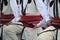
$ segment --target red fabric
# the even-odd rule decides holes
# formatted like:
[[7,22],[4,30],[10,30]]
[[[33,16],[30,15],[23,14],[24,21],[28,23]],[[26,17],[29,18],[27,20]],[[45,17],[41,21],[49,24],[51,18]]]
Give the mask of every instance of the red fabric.
[[[36,24],[41,20],[41,19],[40,15],[36,16],[21,16],[21,20],[29,23]],[[25,23],[24,24],[25,27],[33,28],[33,27]]]
[[[26,21],[34,23],[37,23],[41,20],[40,17],[41,19],[40,15],[38,16],[21,16],[21,20],[24,21]],[[14,18],[14,15],[12,14],[8,15],[0,14],[0,17],[3,19],[10,19]],[[56,18],[52,17],[52,22],[56,23],[60,23],[60,18]],[[37,21],[34,21],[35,20]],[[60,26],[59,25],[59,27],[60,27]],[[58,28],[58,27],[57,26],[57,28]]]
[[56,18],[52,17],[52,22],[59,23],[60,23],[60,18]]
[[6,19],[10,19],[14,18],[14,15],[12,14],[7,15],[3,14],[0,14],[1,18]]
[[41,20],[41,19],[40,15],[36,16],[21,16],[21,20],[24,21],[36,21],[37,19],[37,21]]
[[[60,18],[56,18],[52,17],[52,23],[59,23],[60,25]],[[56,27],[55,25],[56,29],[60,29],[60,26],[57,25]]]

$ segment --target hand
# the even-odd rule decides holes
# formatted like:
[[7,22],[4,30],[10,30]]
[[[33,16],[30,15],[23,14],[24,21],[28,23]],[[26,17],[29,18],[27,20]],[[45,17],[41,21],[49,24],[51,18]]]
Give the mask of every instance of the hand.
[[39,27],[35,24],[33,24],[34,26],[34,28],[38,28]]
[[11,22],[9,22],[5,24],[8,26]]
[[50,26],[52,22],[50,21],[52,20],[50,20],[46,22],[46,28]]

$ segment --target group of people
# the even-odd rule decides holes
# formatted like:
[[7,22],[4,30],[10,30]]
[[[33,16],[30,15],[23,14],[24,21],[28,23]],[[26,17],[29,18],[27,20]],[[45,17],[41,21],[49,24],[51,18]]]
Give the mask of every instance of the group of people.
[[[7,26],[5,26],[3,27],[3,40],[18,40],[18,38],[16,34],[19,33],[21,34],[22,31],[23,30],[22,37],[21,37],[23,40],[53,40],[54,39],[53,37],[55,32],[54,31],[48,31],[48,30],[55,30],[55,28],[53,26],[51,26],[51,24],[52,22],[51,22],[51,16],[50,16],[50,12],[49,12],[49,3],[48,2],[49,0],[21,0],[21,4],[20,4],[19,3],[17,4],[16,0],[9,0],[10,1],[10,6],[12,10],[14,15],[14,18],[9,23],[7,23]],[[31,20],[33,21],[33,20],[37,20],[37,18],[40,19],[40,15],[41,15],[41,20],[37,24],[35,24],[36,23],[30,22]],[[39,29],[38,33],[37,33],[37,28],[41,28]],[[30,2],[29,4],[28,2]],[[47,32],[45,32],[46,30]],[[38,36],[37,34],[39,34]],[[17,1],[20,1],[20,0]],[[20,24],[18,25],[18,24]],[[43,29],[43,28],[45,28]],[[23,29],[24,29],[24,30]]]

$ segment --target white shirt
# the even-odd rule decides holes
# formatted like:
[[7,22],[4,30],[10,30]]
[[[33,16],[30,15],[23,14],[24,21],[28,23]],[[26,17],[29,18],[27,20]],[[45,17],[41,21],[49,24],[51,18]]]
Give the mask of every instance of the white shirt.
[[[48,8],[49,8],[47,3],[44,3],[43,0],[35,0],[36,6],[39,12],[43,18],[45,22],[49,21],[50,19],[51,21],[50,16]],[[17,6],[16,0],[10,0],[10,5],[12,9],[13,13],[15,17],[11,22],[18,22],[16,21],[20,20],[20,14],[18,8],[18,4]],[[23,0],[23,7],[24,5],[23,9],[25,9],[27,2],[27,0]],[[40,24],[41,23],[36,24],[39,26]]]

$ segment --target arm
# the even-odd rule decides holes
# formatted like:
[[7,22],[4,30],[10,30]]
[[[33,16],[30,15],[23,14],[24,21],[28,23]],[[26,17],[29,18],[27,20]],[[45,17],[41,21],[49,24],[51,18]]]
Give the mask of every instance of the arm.
[[[42,17],[41,15],[46,23],[46,25],[48,21],[52,20],[50,19],[50,14],[49,14],[48,6],[45,3],[44,4],[42,0],[35,0],[37,8]],[[37,24],[37,26],[40,26],[40,23]],[[43,20],[42,21],[43,21]],[[44,22],[43,22],[44,23]]]
[[10,0],[10,5],[12,10],[15,17],[14,20],[13,18],[11,22],[13,22],[11,23],[19,21],[20,17],[20,11],[19,13],[20,9],[19,11],[18,6],[16,0]]

